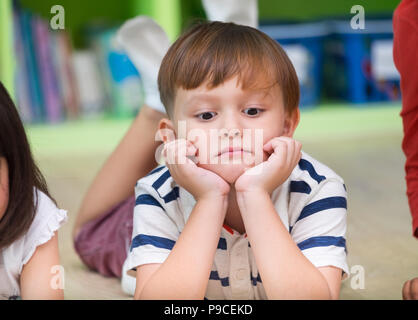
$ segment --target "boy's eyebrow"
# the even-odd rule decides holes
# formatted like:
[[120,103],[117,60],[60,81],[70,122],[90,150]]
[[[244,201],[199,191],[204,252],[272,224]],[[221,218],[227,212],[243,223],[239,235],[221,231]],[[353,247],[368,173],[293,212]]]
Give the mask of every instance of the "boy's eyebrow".
[[255,89],[248,93],[249,98],[250,97],[253,96],[258,97],[265,98],[272,95],[270,91],[271,90],[261,89]]
[[[263,98],[268,96],[271,95],[271,88],[254,88],[249,90],[246,90],[242,93],[246,96],[262,96]],[[186,102],[197,100],[211,100],[209,101],[215,100],[219,97],[215,94],[208,93],[204,92],[199,92],[201,93],[194,93],[192,97],[188,100]]]
[[[219,98],[218,95],[212,93],[202,92],[197,92],[192,94],[192,96],[187,99],[184,104],[187,108],[195,103],[203,102],[214,103],[218,102]],[[254,88],[256,89],[247,90],[245,91],[243,96],[245,99],[249,99],[252,97],[260,98],[264,100],[268,97],[272,97],[271,89],[270,91],[269,88]]]
[[185,104],[188,105],[189,105],[195,102],[202,101],[212,102],[217,100],[217,97],[218,96],[205,93],[194,93],[193,96],[186,100]]

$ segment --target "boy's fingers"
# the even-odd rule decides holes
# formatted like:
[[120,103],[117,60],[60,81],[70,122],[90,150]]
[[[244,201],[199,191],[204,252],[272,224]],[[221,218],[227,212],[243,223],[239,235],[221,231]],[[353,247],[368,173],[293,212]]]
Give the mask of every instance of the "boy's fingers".
[[293,140],[293,139],[287,137],[281,136],[279,137],[275,137],[269,140],[263,147],[263,149],[267,152],[273,152],[275,148],[278,144],[281,141],[287,143]]
[[186,160],[188,152],[188,146],[185,140],[179,140],[176,146],[176,164],[186,164],[187,162]]
[[167,145],[166,152],[166,161],[170,164],[174,164],[175,162],[174,156],[173,147],[172,145]]
[[[163,155],[166,159],[169,164],[183,164],[190,163],[190,162],[185,159],[189,159],[186,157],[192,157],[196,155],[197,149],[191,142],[184,139],[177,139],[166,143],[163,149]],[[195,162],[191,160],[191,163],[196,163]]]
[[194,145],[194,144],[189,141],[187,141],[187,155],[192,156],[196,155],[197,149]]
[[274,146],[277,146],[277,143],[273,145],[273,143],[274,139],[277,139],[275,138],[272,139],[270,140],[263,146],[263,150],[269,153],[270,154],[274,152]]
[[273,153],[276,146],[277,147],[278,145],[280,140],[279,137],[275,137],[271,139],[264,145],[263,149],[267,152],[269,153]]
[[410,300],[410,293],[411,281],[409,280],[405,282],[403,287],[402,292],[403,300]]
[[163,151],[163,155],[165,155],[166,161],[170,164],[175,164],[176,162],[176,156],[177,152],[176,150],[178,146],[178,140],[174,140],[167,143],[166,144]]
[[272,148],[271,147],[271,141],[267,142],[263,147],[263,150],[267,152],[270,152]]
[[162,152],[162,156],[166,159],[168,154],[168,143],[165,143],[163,146]]
[[410,289],[410,298],[414,300],[418,300],[418,278],[415,278],[411,280]]
[[[290,145],[291,139],[283,137],[277,137],[279,138],[274,138],[270,141],[269,145],[269,149],[273,152],[278,154],[288,150]],[[280,150],[284,148],[287,148],[283,150]]]
[[293,170],[299,161],[302,155],[301,150],[301,143],[298,141],[288,137],[276,137],[267,142],[264,146],[264,150],[270,151],[270,155],[268,161],[273,162],[273,159],[275,159],[274,163],[275,167],[271,170],[283,171],[281,170]]
[[274,138],[269,142],[272,147],[275,151],[280,151],[275,148],[276,145],[278,145],[278,141],[281,141],[287,145],[287,160],[289,164],[293,164],[296,160],[299,161],[301,156],[301,148],[302,146],[300,142],[291,138],[287,137],[277,137],[279,138]]
[[[197,151],[197,149],[190,141],[186,140],[181,140],[183,141],[179,141],[178,152],[179,153],[178,158],[179,164],[191,163],[195,163],[194,159]],[[187,161],[187,160],[191,160],[192,161]]]
[[288,145],[285,141],[281,140],[277,140],[273,142],[272,143],[273,151],[268,160],[270,160],[272,156],[273,157],[277,157],[277,163],[280,167],[281,166],[287,162],[288,152]]
[[275,152],[274,151],[274,146],[278,145],[277,144],[277,139],[280,139],[277,137],[275,137],[271,139],[263,146],[263,150],[269,153]]

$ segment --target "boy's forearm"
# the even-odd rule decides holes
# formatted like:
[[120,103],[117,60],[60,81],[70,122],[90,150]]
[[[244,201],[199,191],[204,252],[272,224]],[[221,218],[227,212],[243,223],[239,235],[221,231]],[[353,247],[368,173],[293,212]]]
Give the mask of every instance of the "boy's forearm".
[[205,199],[200,199],[196,204],[181,234],[167,259],[151,277],[145,285],[142,291],[137,298],[142,299],[203,299],[205,294],[214,257],[217,247],[227,207],[227,198]]
[[280,219],[276,211],[268,193],[259,191],[259,193],[249,195],[237,193],[237,199],[245,226],[248,238],[251,245],[260,275],[267,295],[269,299],[330,299],[330,293],[327,282],[319,271],[303,254],[299,249]]

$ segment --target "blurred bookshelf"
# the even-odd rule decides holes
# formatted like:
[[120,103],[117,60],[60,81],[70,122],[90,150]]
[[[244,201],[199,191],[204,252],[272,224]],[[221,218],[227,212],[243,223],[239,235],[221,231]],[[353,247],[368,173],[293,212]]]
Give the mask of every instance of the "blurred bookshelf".
[[[183,9],[179,0],[156,0],[152,1],[130,0],[121,2],[92,0],[88,1],[80,0],[0,0],[0,78],[16,103],[24,124],[50,124],[83,118],[123,118],[135,116],[141,107],[143,99],[141,77],[129,59],[114,43],[114,34],[123,22],[140,14],[151,16],[165,29],[172,41],[181,33]],[[63,30],[58,29],[54,30],[50,23],[57,12],[50,9],[57,5],[63,9]]]
[[[126,55],[114,46],[113,36],[120,25],[128,19],[143,14],[151,16],[165,29],[171,40],[175,39],[185,27],[197,19],[205,19],[205,14],[200,0],[127,0],[118,2],[100,0],[0,0],[0,78],[16,102],[23,120],[27,124],[49,124],[78,119],[103,119],[132,118],[139,111],[143,100],[141,77]],[[260,21],[286,21],[301,22],[330,17],[350,17],[350,9],[353,3],[347,0],[336,2],[329,0],[318,0],[315,5],[308,10],[299,10],[306,6],[307,0],[282,1],[270,0],[259,0],[259,11]],[[395,0],[358,2],[366,7],[366,15],[391,15],[399,1]],[[50,21],[54,15],[50,9],[55,5],[61,5],[65,10],[65,30],[51,30]]]

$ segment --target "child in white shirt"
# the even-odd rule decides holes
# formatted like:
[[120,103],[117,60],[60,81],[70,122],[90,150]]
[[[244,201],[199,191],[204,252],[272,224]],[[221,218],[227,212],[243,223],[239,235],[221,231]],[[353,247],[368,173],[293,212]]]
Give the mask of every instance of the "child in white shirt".
[[159,122],[160,135],[164,143],[163,155],[167,166],[159,167],[137,182],[132,241],[124,270],[136,271],[136,299],[338,299],[342,276],[348,273],[346,258],[346,190],[343,180],[329,168],[301,151],[301,144],[292,138],[299,121],[299,82],[291,62],[279,44],[257,29],[231,23],[213,22],[196,25],[183,34],[170,48],[162,62],[158,79],[160,94],[168,116]]
[[0,299],[63,299],[63,274],[57,274],[61,269],[59,259],[57,231],[67,219],[66,211],[58,209],[55,202],[50,195],[44,178],[33,160],[27,138],[17,110],[3,85],[0,82]]

